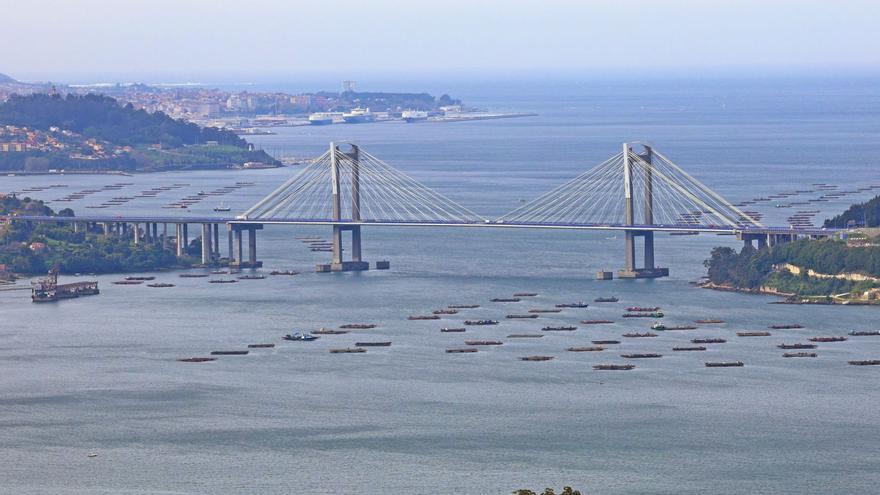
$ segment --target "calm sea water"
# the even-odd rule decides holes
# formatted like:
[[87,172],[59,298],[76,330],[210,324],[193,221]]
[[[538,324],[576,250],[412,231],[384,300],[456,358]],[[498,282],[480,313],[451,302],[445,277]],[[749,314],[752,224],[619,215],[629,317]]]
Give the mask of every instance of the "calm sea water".
[[[772,305],[773,298],[705,291],[687,283],[703,274],[702,262],[714,245],[737,245],[730,236],[657,237],[657,262],[672,269],[670,278],[652,281],[594,281],[595,270],[622,266],[622,238],[608,233],[369,228],[363,233],[366,260],[390,259],[393,269],[354,274],[315,274],[309,270],[329,254],[309,252],[294,236],[329,235],[328,229],[268,227],[259,234],[259,255],[268,269],[296,269],[303,274],[220,285],[171,273],[154,274],[176,288],[111,285],[120,275],[99,276],[102,295],[48,305],[31,305],[28,291],[0,291],[0,493],[508,493],[515,488],[572,485],[595,494],[768,493],[870,493],[880,481],[878,369],[847,366],[847,359],[880,358],[880,339],[865,337],[820,346],[817,359],[784,359],[776,344],[879,327],[877,309]],[[267,149],[306,157],[323,152],[329,140],[349,140],[484,216],[497,216],[616,153],[624,140],[646,140],[733,202],[824,182],[848,189],[880,181],[880,100],[875,79],[712,80],[713,81],[456,83],[446,90],[474,105],[540,113],[534,118],[451,124],[386,124],[287,129],[253,140]],[[189,187],[132,202],[111,212],[170,212],[160,205],[198,191],[250,180],[256,184],[223,198],[234,210],[243,210],[296,171],[164,173],[130,177],[0,177],[0,192],[56,183],[69,186],[32,195],[51,201],[77,190],[121,181],[136,185],[56,206],[76,209],[160,185],[188,182]],[[567,353],[564,349],[646,328],[651,322],[620,319],[628,305],[661,305],[672,325],[719,317],[728,323],[646,339],[629,339],[600,353]],[[614,294],[622,301],[450,334],[438,332],[467,318],[487,318]],[[497,338],[584,319],[615,319],[617,323],[513,341],[468,356],[443,353],[467,338]],[[375,330],[325,337],[313,343],[281,343],[284,332],[365,321],[379,324]],[[174,359],[263,342],[276,342],[278,347],[204,364],[179,363]],[[664,358],[639,361],[631,372],[594,372],[591,364],[621,361],[624,352],[661,352]],[[406,321],[407,315],[428,312],[453,302],[483,305],[439,321]],[[392,347],[355,355],[330,355],[326,349],[369,339],[394,341]],[[728,338],[704,353],[672,353],[670,349],[702,335]],[[736,338],[735,332],[799,321],[806,329],[775,331],[767,338]],[[820,219],[866,196],[854,195],[821,205]],[[517,304],[488,302],[516,291],[535,291],[539,296]],[[767,224],[782,224],[793,209],[764,208]],[[743,360],[744,369],[705,369],[706,360]],[[553,362],[520,362],[519,356],[555,355]],[[190,214],[208,213],[215,204],[207,201]]]

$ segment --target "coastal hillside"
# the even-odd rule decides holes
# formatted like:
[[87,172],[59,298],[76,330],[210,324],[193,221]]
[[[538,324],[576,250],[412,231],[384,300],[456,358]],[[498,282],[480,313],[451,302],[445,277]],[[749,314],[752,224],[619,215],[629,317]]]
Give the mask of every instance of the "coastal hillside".
[[825,221],[823,226],[828,227],[848,228],[849,227],[880,227],[880,195],[866,202],[852,205],[843,213]]
[[880,246],[871,245],[856,247],[848,246],[846,242],[831,239],[819,240],[804,239],[760,249],[747,246],[738,252],[728,247],[715,247],[705,265],[708,269],[709,282],[715,287],[759,292],[774,292],[798,296],[818,296],[849,295],[851,299],[873,300],[880,285]]
[[186,168],[222,168],[250,162],[278,163],[264,152],[250,149],[248,143],[232,132],[173,119],[161,112],[152,113],[135,109],[131,104],[121,105],[113,98],[94,94],[82,95],[33,94],[26,96],[12,96],[0,106],[0,170],[44,171],[50,169],[111,170],[162,170]]
[[[162,249],[160,245],[145,243],[134,245],[128,236],[105,236],[95,232],[75,232],[70,225],[43,223],[28,225],[22,221],[10,224],[0,224],[0,280],[9,278],[13,274],[36,275],[47,273],[51,268],[57,268],[60,273],[106,273],[156,270],[165,267],[185,266],[192,263],[194,259],[176,257],[172,252]],[[0,216],[17,215],[74,216],[74,212],[69,208],[56,212],[39,200],[0,195]],[[196,253],[200,250],[200,241],[193,240],[193,246],[188,246],[187,252]]]

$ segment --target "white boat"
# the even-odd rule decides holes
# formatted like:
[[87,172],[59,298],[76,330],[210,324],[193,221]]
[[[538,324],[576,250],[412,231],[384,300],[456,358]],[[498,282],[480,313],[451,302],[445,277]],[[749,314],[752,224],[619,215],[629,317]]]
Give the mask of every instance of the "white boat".
[[423,111],[411,110],[407,110],[402,113],[402,119],[408,123],[411,123],[423,121],[427,120],[428,116],[427,112]]
[[232,209],[223,203],[222,202],[216,207],[212,209],[216,212],[228,212]]
[[343,114],[343,120],[347,123],[362,123],[373,122],[375,118],[374,114],[367,107],[366,109],[360,108],[356,108],[348,112]]
[[338,114],[330,113],[321,112],[317,113],[309,114],[309,123],[312,125],[328,125],[334,123],[334,117]]

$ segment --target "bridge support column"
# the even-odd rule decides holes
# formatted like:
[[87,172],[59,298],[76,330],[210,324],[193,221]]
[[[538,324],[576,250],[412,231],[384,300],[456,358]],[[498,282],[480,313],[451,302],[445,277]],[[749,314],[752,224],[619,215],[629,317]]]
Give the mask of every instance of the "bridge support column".
[[167,250],[168,248],[168,225],[167,223],[163,223],[162,245],[163,250]]
[[202,224],[202,244],[201,248],[202,254],[202,263],[207,265],[211,263],[212,258],[211,235],[211,224]]
[[248,263],[251,268],[255,268],[257,265],[257,258],[256,249],[257,245],[256,240],[256,229],[253,227],[248,227],[248,251],[249,259]]
[[[258,268],[262,266],[262,262],[257,260],[256,245],[256,231],[263,229],[263,224],[230,224],[231,233],[234,235],[234,259],[230,260],[230,265],[242,268]],[[242,240],[242,232],[246,230],[248,233],[248,260],[244,261],[243,257]]]
[[176,230],[176,253],[179,258],[185,255],[185,244],[182,224],[175,224]]
[[234,239],[232,225],[227,224],[227,230],[228,252],[228,259],[230,263],[236,261],[233,245],[233,237]]
[[137,245],[139,244],[139,228],[137,223],[133,223],[135,224],[132,224],[132,228],[134,244]]
[[153,223],[152,226],[152,241],[153,243],[157,243],[159,239],[158,234],[158,223]]
[[[625,233],[625,267],[618,271],[618,278],[626,279],[645,278],[657,278],[664,277],[669,275],[669,268],[655,267],[654,248],[654,236],[652,231],[633,231],[627,230]],[[644,245],[644,267],[640,268],[636,268],[636,255],[635,251],[636,237],[642,237]]]
[[235,243],[235,249],[234,260],[233,265],[240,266],[243,260],[242,257],[242,233],[241,229],[234,229]]
[[182,223],[182,236],[183,242],[184,250],[185,252],[189,244],[188,233],[188,224],[184,223],[183,225]]
[[212,246],[213,250],[212,254],[215,259],[220,259],[220,252],[219,229],[219,224],[213,224],[212,227],[213,233]]

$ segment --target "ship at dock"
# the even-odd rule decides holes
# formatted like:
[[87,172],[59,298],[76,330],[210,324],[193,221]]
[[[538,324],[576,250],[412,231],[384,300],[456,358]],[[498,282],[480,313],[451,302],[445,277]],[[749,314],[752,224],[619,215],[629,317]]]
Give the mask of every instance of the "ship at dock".
[[367,123],[375,121],[375,115],[371,112],[369,108],[355,108],[348,112],[344,113],[342,117],[345,123]]
[[336,117],[340,116],[340,113],[330,112],[319,112],[310,114],[308,119],[310,125],[326,125],[333,124]]
[[408,123],[412,123],[421,122],[427,121],[428,117],[428,113],[424,111],[412,110],[407,110],[402,112],[401,116],[404,121]]

